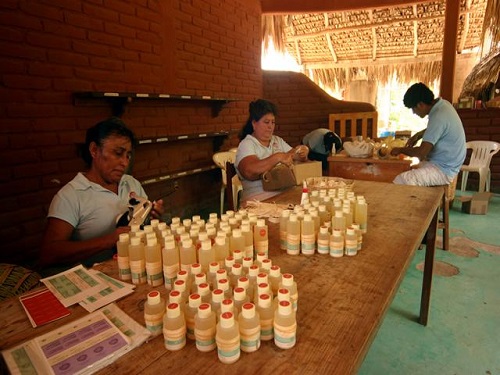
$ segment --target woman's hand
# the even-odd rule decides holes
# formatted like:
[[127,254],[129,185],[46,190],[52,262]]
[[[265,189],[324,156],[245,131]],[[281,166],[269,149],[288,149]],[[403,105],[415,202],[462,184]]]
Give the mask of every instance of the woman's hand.
[[309,148],[307,146],[303,145],[299,145],[292,149],[290,152],[292,154],[293,158],[293,160],[304,161],[306,161],[308,156],[309,150]]

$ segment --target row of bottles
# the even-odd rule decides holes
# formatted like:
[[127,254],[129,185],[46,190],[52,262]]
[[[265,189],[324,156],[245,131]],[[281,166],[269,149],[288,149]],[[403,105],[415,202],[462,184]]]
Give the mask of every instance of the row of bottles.
[[275,345],[282,349],[292,348],[296,342],[297,321],[288,290],[283,289],[273,305],[269,294],[263,294],[259,296],[259,302],[257,306],[251,302],[244,302],[238,310],[232,300],[223,300],[218,311],[211,303],[203,302],[198,294],[191,294],[187,306],[179,301],[175,302],[169,301],[167,305],[157,291],[150,292],[145,306],[145,319],[148,329],[155,334],[163,333],[164,343],[167,350],[176,351],[182,349],[186,344],[187,339],[195,340],[197,350],[207,352],[217,349],[218,357],[221,362],[228,364],[236,362],[239,358],[241,351],[251,353],[259,349],[262,341],[274,340]]
[[[355,197],[353,192],[348,192],[346,199],[335,198],[335,204],[331,208],[333,212],[333,217],[326,205],[322,203],[317,193],[318,200],[314,204],[310,203],[306,189],[301,205],[295,206],[293,210],[283,210],[280,219],[280,248],[292,256],[300,254],[311,255],[317,252],[321,254],[329,254],[333,257],[347,255],[352,256],[362,249],[363,235],[367,230],[367,216],[368,206],[363,196]],[[330,199],[325,190],[323,203],[327,203]]]
[[[194,263],[201,264],[203,271],[208,273],[210,264],[215,261],[224,266],[225,259],[233,255],[237,262],[241,262],[243,258],[254,258],[255,251],[261,253],[268,254],[268,229],[264,219],[256,219],[252,226],[250,219],[242,217],[241,226],[232,228],[228,223],[220,221],[220,228],[211,239],[207,231],[175,234],[163,222],[156,225],[157,229],[162,224],[162,230],[154,230],[152,226],[145,226],[144,231],[138,230],[120,234],[117,244],[119,277],[123,280],[138,284],[148,283],[152,286],[158,286],[164,283],[167,289],[171,289],[171,283],[179,269],[186,270]],[[205,227],[216,224],[207,223]]]

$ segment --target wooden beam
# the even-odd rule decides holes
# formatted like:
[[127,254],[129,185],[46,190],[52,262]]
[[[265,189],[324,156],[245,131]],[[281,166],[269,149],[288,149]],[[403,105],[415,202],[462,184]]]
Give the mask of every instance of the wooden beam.
[[[297,40],[314,38],[320,36],[327,34],[331,34],[351,31],[355,30],[359,30],[368,29],[374,27],[388,26],[389,25],[405,22],[415,22],[428,21],[445,18],[445,15],[441,16],[433,16],[413,17],[405,19],[394,20],[390,20],[373,24],[360,25],[344,27],[330,28],[320,31],[290,36],[286,38],[286,42],[289,42]],[[460,15],[469,13],[472,11],[468,10],[460,13]]]
[[440,96],[445,99],[451,102],[453,101],[453,90],[455,71],[456,52],[459,14],[460,16],[460,5],[458,1],[454,0],[446,0],[446,9],[444,35],[442,58],[442,70],[440,86]]
[[[418,56],[418,23],[415,19],[413,22],[413,33],[414,41],[413,56],[416,57]],[[415,17],[416,17],[418,13],[417,10],[417,6],[415,5],[413,5],[413,13]]]
[[419,3],[431,2],[433,0],[423,0],[419,1],[411,0],[329,0],[315,0],[311,1],[297,0],[261,0],[262,14],[293,14],[335,12],[366,9],[398,7],[405,5]]
[[[465,43],[467,38],[470,24],[470,14],[466,13],[464,17],[464,27],[463,31],[461,35],[460,43],[458,49],[459,53],[463,51],[465,47]],[[466,10],[470,10],[472,0],[467,0],[466,3]]]
[[332,62],[311,62],[303,64],[304,69],[327,69],[350,68],[368,66],[381,66],[394,64],[415,63],[439,61],[443,58],[441,53],[437,53],[418,57],[408,56],[389,57],[377,58],[375,62],[371,59],[364,59],[344,61],[340,61],[336,63]]

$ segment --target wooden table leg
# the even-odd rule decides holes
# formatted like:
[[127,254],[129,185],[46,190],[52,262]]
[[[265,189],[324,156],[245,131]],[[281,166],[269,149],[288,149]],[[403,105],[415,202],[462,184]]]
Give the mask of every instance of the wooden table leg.
[[430,300],[433,270],[435,251],[436,239],[439,211],[439,207],[438,207],[428,228],[426,236],[426,248],[423,279],[419,323],[425,326],[427,325],[430,305]]

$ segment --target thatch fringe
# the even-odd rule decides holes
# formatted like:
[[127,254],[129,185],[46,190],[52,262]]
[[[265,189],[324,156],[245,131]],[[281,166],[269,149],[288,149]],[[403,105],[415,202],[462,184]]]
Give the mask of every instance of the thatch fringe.
[[500,42],[500,0],[488,0],[484,18],[481,38],[482,44],[482,56],[487,55],[498,50]]
[[304,72],[313,82],[323,85],[335,92],[346,87],[353,80],[361,75],[370,81],[375,81],[381,84],[388,83],[395,76],[401,82],[423,82],[430,86],[436,80],[440,79],[442,66],[440,61],[434,61],[432,62],[424,62],[397,64],[393,64],[378,66],[367,66],[356,68],[309,69]]
[[500,79],[500,51],[491,53],[480,61],[473,69],[464,82],[460,96],[463,97],[471,96],[477,99],[483,100],[485,103],[491,98],[491,90],[495,87],[495,83]]
[[262,15],[262,38],[264,49],[264,51],[267,51],[270,45],[271,39],[273,43],[275,50],[280,53],[285,53],[286,49],[285,44],[285,37],[284,33],[285,27],[285,20],[283,16]]

